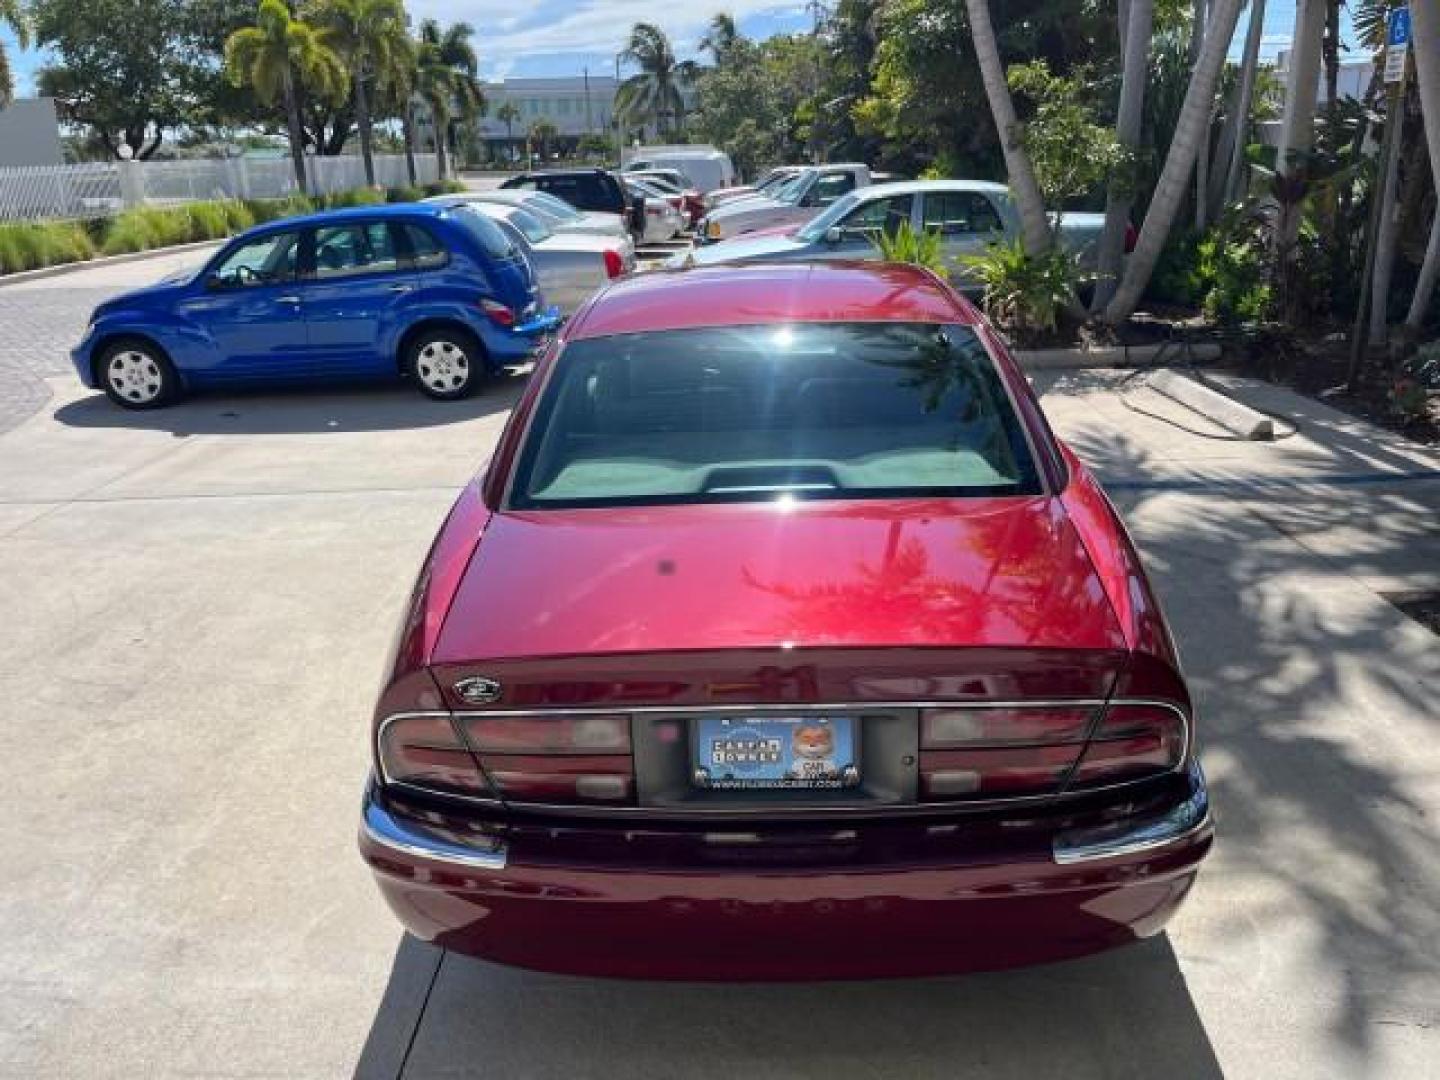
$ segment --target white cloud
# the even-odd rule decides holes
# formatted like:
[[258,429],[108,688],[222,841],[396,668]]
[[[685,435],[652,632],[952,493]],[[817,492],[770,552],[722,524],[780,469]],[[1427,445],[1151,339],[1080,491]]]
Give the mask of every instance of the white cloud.
[[567,55],[612,56],[622,48],[630,28],[635,22],[651,22],[663,28],[682,55],[692,51],[716,10],[725,10],[739,21],[754,16],[803,14],[804,0],[727,0],[715,5],[678,4],[664,0],[541,0],[524,13],[516,15],[517,0],[410,0],[407,6],[416,20],[431,16],[445,24],[464,20],[476,28],[475,42],[486,77],[494,77],[528,57]]

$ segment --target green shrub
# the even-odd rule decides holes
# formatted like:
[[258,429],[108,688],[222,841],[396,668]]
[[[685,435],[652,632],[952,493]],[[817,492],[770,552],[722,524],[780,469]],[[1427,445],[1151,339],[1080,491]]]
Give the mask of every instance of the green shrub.
[[190,234],[192,240],[210,240],[223,238],[229,234],[229,227],[224,205],[218,201],[194,203],[189,207],[190,221]]
[[1225,326],[1263,321],[1271,315],[1273,295],[1267,277],[1263,250],[1254,238],[1243,236],[1229,236],[1215,229],[1198,243],[1197,275],[1204,289],[1202,306],[1205,316]]
[[0,272],[10,273],[85,260],[94,255],[94,247],[83,225],[72,222],[39,222],[35,223],[19,223],[0,226]]
[[405,186],[387,188],[385,192],[386,202],[391,203],[400,203],[417,202],[426,196],[424,192],[419,186]]
[[881,230],[871,240],[882,259],[887,262],[916,264],[930,270],[943,279],[949,276],[944,257],[941,235],[938,229],[927,229],[917,233],[908,221],[903,221],[893,235]]
[[327,209],[335,209],[383,204],[386,200],[384,192],[377,188],[358,188],[322,196],[319,200],[320,207]]
[[217,204],[224,212],[227,228],[230,233],[238,233],[253,226],[256,222],[255,216],[246,202],[238,200],[225,200]]
[[455,180],[446,180],[424,184],[423,189],[425,196],[434,196],[459,193],[466,191],[465,184]]
[[1021,241],[993,242],[981,253],[964,257],[963,264],[970,275],[984,287],[983,306],[990,319],[1023,344],[1055,334],[1058,328],[1059,318],[1078,286],[1094,277],[1081,269],[1077,257],[1058,244],[1039,256],[1028,256]]
[[1199,306],[1207,289],[1199,270],[1199,236],[1191,231],[1177,231],[1171,235],[1161,252],[1145,295],[1149,300],[1189,307]]
[[154,246],[153,239],[144,221],[128,214],[123,214],[113,220],[101,245],[102,254],[110,255],[143,251]]

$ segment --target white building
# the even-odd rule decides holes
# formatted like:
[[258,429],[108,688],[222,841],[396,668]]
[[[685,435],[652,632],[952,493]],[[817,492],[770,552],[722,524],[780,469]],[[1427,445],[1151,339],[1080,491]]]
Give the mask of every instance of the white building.
[[16,99],[7,107],[0,110],[0,167],[60,165],[64,160],[55,103],[53,98]]
[[[561,140],[572,141],[589,134],[612,139],[616,84],[614,77],[591,74],[571,77],[514,79],[485,84],[483,88],[488,105],[487,113],[477,124],[478,134],[484,141],[500,145],[510,136],[521,144],[536,121],[546,121],[558,131]],[[520,113],[509,128],[496,115],[505,103],[513,104]]]

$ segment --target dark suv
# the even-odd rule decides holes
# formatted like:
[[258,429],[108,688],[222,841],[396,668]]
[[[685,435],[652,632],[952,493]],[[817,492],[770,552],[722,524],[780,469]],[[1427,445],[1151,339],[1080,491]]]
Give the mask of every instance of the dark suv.
[[632,234],[638,238],[643,235],[644,220],[643,205],[638,205],[615,175],[603,169],[590,169],[551,170],[522,173],[507,180],[501,186],[506,189],[538,190],[559,198],[580,210],[616,213],[624,218]]

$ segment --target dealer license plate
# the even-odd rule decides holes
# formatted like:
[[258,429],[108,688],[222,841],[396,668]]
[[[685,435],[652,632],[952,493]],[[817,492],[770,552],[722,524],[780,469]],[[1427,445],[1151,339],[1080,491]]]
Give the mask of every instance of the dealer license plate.
[[697,786],[715,790],[820,790],[853,787],[860,781],[856,718],[840,716],[726,716],[697,717],[694,729],[694,781]]

